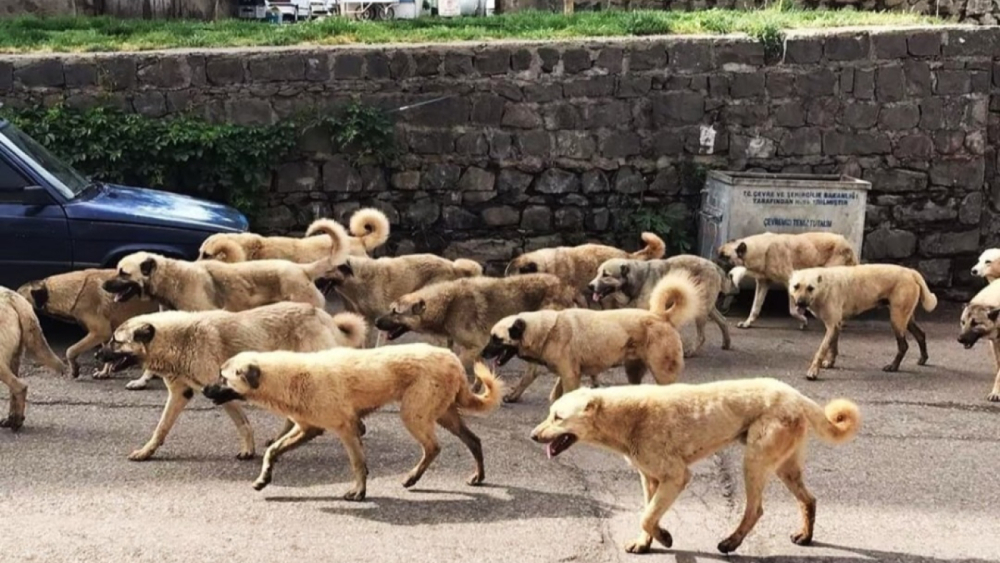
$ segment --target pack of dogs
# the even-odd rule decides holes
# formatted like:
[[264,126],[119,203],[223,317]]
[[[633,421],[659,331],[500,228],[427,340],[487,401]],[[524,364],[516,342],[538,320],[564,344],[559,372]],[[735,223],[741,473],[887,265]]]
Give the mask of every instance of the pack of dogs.
[[[469,486],[485,482],[483,443],[462,418],[467,414],[487,415],[502,402],[516,403],[543,368],[556,375],[547,416],[530,434],[553,458],[580,441],[621,454],[639,474],[645,502],[638,538],[625,547],[631,554],[648,552],[654,540],[669,548],[673,539],[659,521],[691,479],[690,465],[737,441],[745,445],[746,511],[736,530],[717,546],[723,554],[736,550],[761,516],[763,490],[775,474],[800,504],[803,523],[791,540],[802,546],[812,542],[817,502],[802,481],[809,429],[826,442],[841,444],[853,439],[862,424],[858,406],[846,398],[821,406],[786,383],[765,377],[694,385],[680,382],[686,361],[704,350],[708,320],[720,328],[723,351],[732,348],[730,331],[723,313],[746,277],[757,284],[750,315],[737,328],[754,326],[770,286],[786,287],[790,314],[805,330],[808,312],[824,324],[826,335],[804,375],[811,380],[835,364],[844,321],[872,309],[887,307],[898,349],[884,371],[897,371],[908,350],[907,332],[919,346],[918,366],[928,362],[926,338],[914,318],[917,307],[933,312],[938,301],[918,271],[896,265],[862,264],[847,239],[834,233],[760,234],[725,243],[713,260],[691,255],[665,257],[666,243],[654,233],[641,233],[642,249],[632,252],[601,244],[541,249],[516,256],[500,277],[487,276],[479,262],[424,254],[374,258],[372,254],[390,239],[390,222],[377,208],[357,210],[345,227],[331,219],[317,219],[302,237],[270,237],[249,233],[212,235],[205,240],[194,262],[141,252],[122,257],[115,268],[81,270],[27,283],[16,291],[0,287],[0,379],[10,390],[10,409],[0,426],[15,430],[24,425],[27,387],[17,376],[24,353],[54,372],[80,377],[80,355],[96,349],[98,379],[135,366],[143,373],[125,387],[143,389],[154,376],[164,380],[168,399],[151,438],[128,456],[138,462],[154,456],[187,404],[199,393],[224,409],[238,429],[238,460],[256,457],[254,433],[241,405],[246,402],[283,418],[286,426],[268,442],[255,490],[269,486],[279,457],[326,432],[336,435],[347,452],[355,483],[343,497],[354,502],[366,498],[365,417],[389,403],[399,403],[399,418],[423,452],[403,486],[415,485],[441,451],[434,431],[438,425],[457,437],[469,450],[476,465]],[[988,400],[1000,402],[1000,249],[985,250],[972,272],[990,282],[962,311],[959,342],[969,349],[982,337],[990,341],[998,375]],[[87,334],[67,349],[65,361],[52,352],[35,312],[81,325]],[[517,356],[529,367],[509,392],[493,372]],[[628,385],[603,386],[598,376],[617,365],[624,368]],[[406,333],[414,333],[427,342],[389,345]],[[692,323],[697,341],[685,343],[679,330]],[[340,301],[345,312],[327,313],[327,299]]]

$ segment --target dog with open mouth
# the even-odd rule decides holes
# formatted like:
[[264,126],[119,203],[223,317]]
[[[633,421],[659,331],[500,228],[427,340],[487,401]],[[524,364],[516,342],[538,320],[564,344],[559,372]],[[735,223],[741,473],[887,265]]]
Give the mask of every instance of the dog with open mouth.
[[587,285],[592,294],[592,300],[596,302],[612,295],[621,295],[624,299],[618,300],[621,307],[648,309],[652,293],[658,282],[672,271],[684,271],[694,278],[702,289],[702,304],[694,321],[698,341],[692,346],[685,346],[685,357],[695,356],[705,344],[705,326],[710,318],[719,328],[723,337],[722,350],[728,350],[731,346],[731,339],[726,319],[716,306],[720,295],[729,300],[738,290],[721,267],[709,260],[696,255],[678,255],[671,258],[645,261],[639,260],[612,259],[601,264],[594,279]]
[[[520,313],[506,317],[493,326],[489,343],[482,351],[483,358],[494,359],[501,365],[516,355],[527,361],[544,365],[556,374],[558,379],[550,394],[549,401],[555,401],[564,393],[579,388],[582,375],[594,377],[613,366],[624,364],[628,382],[638,385],[648,369],[658,384],[666,385],[675,382],[684,365],[683,345],[677,329],[701,315],[704,288],[687,272],[679,269],[670,272],[659,281],[652,292],[648,309],[620,309],[600,311],[585,309],[546,310]],[[511,392],[516,398],[532,382],[524,380],[521,387]]]
[[[359,347],[363,342],[367,328],[363,319],[354,313],[342,313],[332,316],[321,309],[307,304],[283,302],[240,312],[214,311],[167,311],[137,316],[127,321],[116,329],[112,338],[96,355],[100,361],[110,363],[114,372],[137,365],[160,376],[166,383],[168,398],[159,422],[150,440],[128,457],[132,461],[148,460],[164,441],[178,417],[196,391],[216,381],[220,368],[226,360],[240,352],[252,350],[264,351],[283,350],[307,352],[324,350],[336,347]],[[240,440],[239,459],[251,459],[255,451],[252,431],[245,415],[236,403],[228,403],[223,407],[236,425]]]
[[343,497],[347,500],[358,501],[365,499],[368,472],[359,432],[363,417],[387,404],[398,402],[401,421],[423,450],[422,458],[408,475],[402,486],[409,488],[416,484],[441,450],[435,436],[435,423],[461,440],[475,459],[476,470],[467,484],[480,485],[485,478],[481,441],[463,422],[462,413],[486,413],[498,407],[501,385],[483,364],[476,363],[475,374],[486,390],[481,394],[472,393],[459,360],[451,351],[421,343],[362,350],[339,349],[310,353],[274,352],[245,352],[232,357],[221,367],[219,382],[202,390],[204,394],[218,404],[237,398],[259,405],[294,422],[294,427],[271,445],[265,453],[261,473],[252,486],[259,492],[271,482],[275,462],[283,454],[328,431],[337,435],[347,451],[354,474],[354,487]]
[[531,439],[545,445],[549,458],[561,455],[577,443],[589,443],[622,455],[639,474],[645,501],[638,538],[624,547],[628,553],[648,553],[654,539],[667,548],[672,546],[672,535],[660,526],[660,520],[691,479],[690,466],[737,441],[745,443],[744,468],[746,506],[743,518],[734,532],[717,546],[721,553],[731,553],[739,547],[762,515],[762,497],[770,476],[775,473],[798,501],[803,519],[801,530],[792,536],[793,544],[806,545],[812,543],[817,501],[803,483],[805,452],[810,428],[824,441],[839,445],[853,439],[860,427],[860,413],[854,402],[838,398],[822,407],[787,384],[770,378],[722,381],[695,385],[677,383],[669,386],[635,385],[598,389],[581,389],[565,394],[551,405],[547,418],[532,431]]
[[996,375],[993,387],[987,398],[991,402],[1000,402],[1000,329],[997,321],[1000,317],[1000,280],[992,282],[973,297],[963,309],[960,322],[961,331],[957,341],[966,349],[971,349],[981,338],[989,341],[996,371]]

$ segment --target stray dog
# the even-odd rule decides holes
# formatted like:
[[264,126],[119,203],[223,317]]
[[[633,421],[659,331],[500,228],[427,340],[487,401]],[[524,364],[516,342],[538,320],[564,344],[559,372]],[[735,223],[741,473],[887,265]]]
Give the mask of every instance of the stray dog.
[[1000,402],[1000,333],[997,321],[1000,316],[1000,282],[993,281],[976,295],[963,309],[961,317],[961,332],[957,340],[967,349],[971,349],[980,338],[985,338],[990,341],[996,374],[994,385],[987,399],[991,402]]
[[[846,238],[837,234],[825,232],[812,232],[797,234],[779,234],[767,232],[725,243],[719,248],[718,255],[720,260],[732,266],[741,267],[739,278],[745,273],[756,280],[756,291],[751,311],[747,319],[737,324],[737,328],[750,328],[759,316],[765,298],[771,284],[787,285],[793,271],[807,268],[837,266],[849,266],[858,264],[857,255]],[[805,330],[809,320],[790,302],[790,314],[800,321],[800,329]],[[734,283],[738,284],[740,279],[733,279]]]
[[[610,367],[624,363],[628,381],[633,384],[639,384],[648,368],[659,385],[674,383],[683,368],[683,346],[676,328],[700,315],[703,290],[688,273],[678,270],[668,274],[657,283],[650,297],[649,310],[627,309],[595,311],[589,309],[525,312],[504,318],[492,328],[489,344],[482,350],[482,357],[503,365],[515,355],[527,361],[543,364],[557,375],[558,380],[550,395],[550,402],[558,399],[562,394],[579,388],[581,375],[596,376]],[[525,377],[514,393],[515,400],[531,382]]]
[[[338,236],[344,227],[332,219],[318,219],[311,224],[303,238],[285,237],[267,237],[252,233],[217,233],[206,238],[199,250],[199,260],[216,260],[229,263],[259,260],[278,259],[301,263],[311,263],[332,254],[330,238]],[[347,237],[348,253],[353,256],[365,256],[388,240],[390,225],[385,215],[377,209],[366,208],[359,210],[352,215],[350,222],[351,237]]]
[[897,353],[893,361],[882,369],[887,372],[896,372],[908,349],[905,333],[909,331],[915,338],[920,350],[918,365],[925,365],[928,359],[925,335],[912,317],[919,302],[927,312],[934,311],[938,299],[928,288],[924,279],[916,270],[894,265],[880,264],[869,265],[843,266],[798,270],[793,273],[789,282],[789,296],[802,314],[807,309],[825,324],[826,334],[807,372],[807,378],[813,380],[817,378],[821,364],[823,368],[833,367],[838,353],[838,343],[842,321],[880,306],[889,306],[891,326],[897,342]]
[[[125,302],[115,302],[110,294],[102,290],[102,284],[117,275],[114,269],[86,269],[52,276],[24,284],[18,289],[18,293],[25,298],[38,310],[54,318],[78,324],[87,330],[87,334],[78,342],[69,347],[66,352],[66,360],[73,378],[80,376],[77,357],[109,340],[113,332],[123,321],[138,315],[158,311],[156,302],[144,300],[132,300]],[[102,379],[110,376],[110,364],[105,364],[103,369],[92,374],[95,379]]]
[[422,447],[423,455],[402,484],[408,488],[416,484],[441,450],[435,436],[435,422],[459,438],[472,454],[477,468],[467,484],[480,485],[485,477],[481,441],[465,424],[461,412],[487,412],[497,408],[501,386],[485,366],[477,363],[474,371],[486,390],[482,396],[470,392],[461,361],[450,351],[424,344],[410,344],[368,350],[341,349],[311,353],[271,352],[244,352],[228,360],[220,370],[221,383],[203,388],[203,394],[217,404],[227,404],[234,399],[244,399],[294,421],[295,427],[269,447],[264,456],[261,474],[252,486],[259,492],[271,482],[274,464],[281,455],[305,443],[326,430],[336,433],[347,451],[354,474],[354,486],[343,498],[359,502],[366,497],[367,466],[358,429],[362,417],[391,402],[400,402],[400,416],[406,428]]
[[665,386],[643,385],[598,389],[581,389],[567,394],[551,405],[548,417],[530,434],[534,441],[546,444],[548,457],[555,457],[579,441],[590,443],[623,455],[631,466],[639,472],[645,504],[639,537],[624,548],[629,553],[648,553],[653,539],[669,548],[673,538],[658,523],[692,478],[688,467],[738,440],[745,444],[744,465],[746,504],[743,518],[733,534],[717,545],[720,553],[734,552],[763,515],[762,498],[769,477],[775,473],[800,504],[803,527],[790,538],[796,545],[808,545],[812,542],[817,502],[803,482],[805,451],[810,427],[822,440],[839,445],[852,439],[859,430],[861,420],[857,405],[845,399],[834,399],[823,408],[788,385],[775,379],[762,378],[714,382],[699,385],[679,384]]
[[[321,309],[303,303],[278,303],[241,312],[213,311],[167,311],[134,317],[117,328],[111,341],[97,353],[99,361],[111,362],[113,372],[137,365],[157,374],[165,381],[169,395],[159,422],[150,440],[128,457],[132,461],[148,460],[162,444],[181,412],[197,390],[216,381],[221,367],[226,360],[240,352],[254,350],[261,351],[288,350],[305,352],[318,351],[340,346],[358,347],[364,341],[366,326],[362,317],[352,313],[342,313],[332,317]],[[246,417],[236,404],[227,404],[224,409],[236,425],[241,441],[238,459],[252,459],[255,451],[252,430]]]
[[991,248],[982,252],[978,259],[977,263],[971,270],[972,275],[985,278],[990,284],[1000,277],[1000,248]]
[[453,261],[430,254],[415,254],[396,257],[385,257],[377,259],[363,258],[351,258],[326,274],[318,280],[317,284],[327,296],[334,290],[346,301],[351,310],[362,315],[371,322],[389,312],[392,302],[404,295],[438,282],[482,275],[482,266],[470,260],[460,259]]
[[[647,246],[636,252],[630,253],[614,247],[597,244],[586,244],[573,247],[559,247],[542,249],[520,255],[509,263],[505,271],[505,276],[534,273],[547,273],[555,275],[578,291],[582,297],[580,304],[584,307],[590,293],[587,287],[599,265],[607,260],[615,258],[643,260],[661,259],[665,252],[665,242],[654,233],[644,232],[640,237]],[[613,306],[613,302],[605,302],[601,305]]]
[[692,348],[685,346],[685,356],[689,357],[699,353],[705,341],[704,329],[709,318],[721,329],[723,341],[722,350],[728,350],[731,346],[731,340],[726,319],[716,307],[720,293],[728,298],[738,291],[730,279],[720,267],[707,259],[692,255],[679,255],[667,259],[646,261],[614,259],[602,263],[597,271],[597,275],[588,285],[594,302],[615,294],[622,294],[625,307],[645,309],[649,307],[650,297],[659,280],[672,271],[687,271],[704,290],[702,294],[703,300],[699,316],[695,318],[698,343]]
[[0,287],[0,309],[4,314],[0,316],[0,380],[9,388],[9,409],[7,417],[0,419],[0,428],[9,428],[12,432],[22,428],[25,418],[27,386],[18,376],[23,353],[28,351],[34,359],[46,367],[60,374],[65,372],[66,366],[53,352],[45,338],[31,304],[24,297],[6,287]]

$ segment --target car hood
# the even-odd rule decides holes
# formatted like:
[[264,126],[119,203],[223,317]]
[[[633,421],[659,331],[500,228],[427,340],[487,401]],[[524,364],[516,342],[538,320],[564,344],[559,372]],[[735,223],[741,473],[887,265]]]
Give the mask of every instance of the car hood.
[[88,191],[65,205],[66,214],[70,219],[109,222],[140,224],[160,227],[193,229],[214,232],[239,232],[248,229],[247,218],[236,209],[225,205],[191,197],[157,190],[103,184],[99,188]]

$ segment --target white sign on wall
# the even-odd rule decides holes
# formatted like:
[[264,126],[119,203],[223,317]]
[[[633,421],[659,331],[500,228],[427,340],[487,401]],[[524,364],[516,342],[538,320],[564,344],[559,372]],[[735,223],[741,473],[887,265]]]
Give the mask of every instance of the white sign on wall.
[[438,0],[438,15],[442,17],[458,17],[461,13],[460,3],[459,0]]

